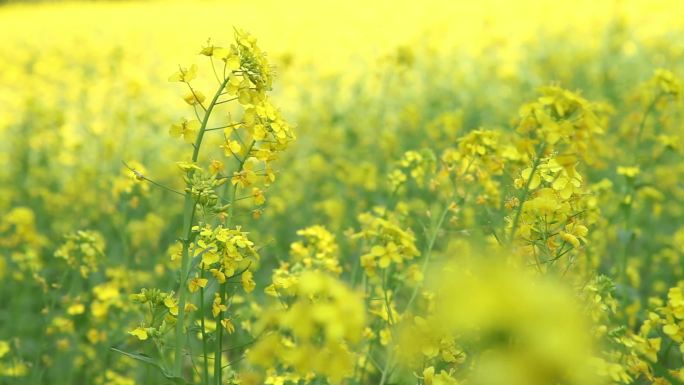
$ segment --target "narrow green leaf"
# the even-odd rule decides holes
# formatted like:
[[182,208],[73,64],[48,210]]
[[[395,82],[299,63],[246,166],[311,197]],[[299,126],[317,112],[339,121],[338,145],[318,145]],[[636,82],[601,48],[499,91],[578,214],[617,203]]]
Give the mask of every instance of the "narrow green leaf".
[[141,353],[132,353],[128,352],[112,347],[110,347],[111,350],[121,354],[128,357],[152,366],[158,369],[162,375],[173,383],[179,385],[190,385],[181,377],[175,376],[171,374],[161,365],[155,360],[151,357],[145,354]]

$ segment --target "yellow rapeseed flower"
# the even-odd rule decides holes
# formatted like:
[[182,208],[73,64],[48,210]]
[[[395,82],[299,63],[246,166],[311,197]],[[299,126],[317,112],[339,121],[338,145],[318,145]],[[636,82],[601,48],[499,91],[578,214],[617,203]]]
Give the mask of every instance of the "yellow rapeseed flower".
[[141,327],[138,327],[128,332],[129,334],[134,336],[138,338],[139,340],[143,341],[148,339],[148,333],[146,329]]

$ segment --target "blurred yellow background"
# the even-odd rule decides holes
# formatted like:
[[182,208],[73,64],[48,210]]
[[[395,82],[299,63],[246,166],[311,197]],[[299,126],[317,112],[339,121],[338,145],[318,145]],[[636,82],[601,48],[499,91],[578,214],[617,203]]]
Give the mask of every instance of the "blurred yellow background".
[[454,47],[473,53],[493,43],[504,46],[517,44],[548,34],[562,33],[583,35],[591,41],[605,25],[619,17],[637,28],[633,31],[636,37],[644,39],[679,28],[684,17],[684,2],[672,0],[606,1],[506,1],[502,0],[458,1],[431,0],[421,1],[320,1],[300,0],[284,1],[262,0],[258,1],[196,1],[102,2],[92,3],[72,2],[39,4],[13,4],[0,8],[0,38],[5,46],[13,42],[44,47],[80,42],[84,44],[120,45],[142,54],[141,61],[153,56],[164,66],[186,60],[185,52],[197,50],[197,43],[211,37],[220,40],[230,36],[232,26],[241,26],[259,38],[266,50],[275,55],[290,54],[302,65],[313,61],[318,69],[340,70],[360,59],[375,59],[400,44],[433,45],[437,48]]

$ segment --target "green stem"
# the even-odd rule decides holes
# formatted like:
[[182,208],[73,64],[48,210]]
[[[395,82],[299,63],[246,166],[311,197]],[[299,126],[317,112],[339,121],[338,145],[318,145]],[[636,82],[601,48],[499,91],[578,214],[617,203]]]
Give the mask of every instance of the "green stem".
[[[450,205],[447,204],[441,214],[439,218],[435,228],[432,233],[428,242],[427,247],[424,253],[425,257],[423,261],[422,269],[421,270],[424,277],[426,274],[433,248],[440,230],[444,222],[449,210]],[[409,311],[415,300],[419,291],[420,285],[416,285],[413,290],[404,311]]]
[[182,240],[183,244],[181,263],[181,270],[179,280],[179,308],[176,326],[175,345],[176,349],[175,353],[174,372],[176,376],[182,377],[182,361],[184,346],[184,338],[183,338],[185,314],[186,292],[186,287],[187,277],[189,273],[189,258],[190,234],[192,222],[194,216],[195,206],[191,196],[189,200],[186,196],[184,211],[183,227],[185,236]]
[[[430,236],[427,246],[423,253],[424,257],[423,264],[421,270],[423,277],[426,275],[434,245],[448,213],[451,204],[447,203],[444,208],[439,218],[435,228]],[[409,311],[415,300],[416,300],[420,285],[416,285],[413,290],[406,306],[404,312]],[[462,175],[463,176],[467,174],[477,158],[473,157],[468,163]],[[460,198],[459,204],[463,204],[467,200],[468,194],[467,192]],[[454,179],[454,188],[456,183]]]
[[531,173],[526,182],[522,193],[519,199],[519,203],[514,219],[511,229],[510,235],[508,241],[509,246],[513,242],[517,229],[522,211],[522,208],[529,192],[529,188],[532,180],[539,165],[541,161],[541,155],[544,150],[544,145],[542,144],[536,154],[534,159]]
[[[37,369],[33,371],[31,383],[36,384],[42,382],[42,378],[45,371],[45,369],[41,367],[40,360],[44,350],[44,344],[39,344],[36,349],[35,356],[33,359],[33,367]],[[71,270],[70,268],[66,268],[57,283],[56,290],[61,290],[66,282]],[[51,313],[57,301],[58,292],[56,293],[52,292],[48,303],[45,307],[47,310],[47,314]],[[45,322],[45,317],[41,317],[42,322]],[[47,324],[44,325],[47,327]]]
[[384,385],[388,379],[390,373],[390,369],[392,357],[390,348],[390,344],[388,344],[388,348],[387,349],[388,353],[386,362],[381,374],[381,378],[379,384],[380,385]]
[[388,327],[391,329],[394,324],[393,316],[391,306],[388,295],[388,289],[387,280],[388,282],[389,269],[384,269],[382,284],[383,293],[387,314]]
[[[222,381],[223,370],[225,367],[222,363],[222,355],[224,351],[223,346],[223,330],[224,332],[223,326],[220,322],[225,315],[225,311],[221,311],[218,317],[217,323],[217,329],[220,330],[218,335],[217,350],[216,367],[218,371],[217,379],[216,384],[221,385]],[[226,308],[230,305],[230,301],[233,295],[228,293],[228,284],[222,284],[220,289],[221,291],[222,304],[226,306]],[[226,349],[228,352],[231,348]]]
[[[215,342],[214,373],[215,384],[220,385],[222,380],[222,362],[223,340],[223,331],[221,321],[224,312],[220,312],[216,320],[217,324],[216,331],[217,334]],[[238,186],[234,185],[232,191],[231,198],[229,204],[227,224],[229,227],[234,211],[234,205],[236,201],[236,197]],[[251,151],[255,144],[253,139],[248,148],[244,160],[239,161],[237,172],[241,172],[243,170],[245,161],[248,158]],[[226,290],[226,284],[221,284],[219,288],[222,304],[225,304]]]
[[[185,343],[183,338],[185,318],[186,284],[189,271],[189,264],[190,260],[189,255],[190,240],[195,207],[195,203],[189,189],[186,190],[184,201],[183,226],[183,246],[181,264],[181,270],[179,286],[179,310],[177,319],[175,341],[175,351],[174,374],[182,378],[183,354]],[[219,98],[229,79],[227,77],[220,85],[207,109],[201,124],[194,146],[192,158],[194,164],[198,159],[203,137],[211,114]],[[189,176],[193,176],[191,170]]]
[[[388,284],[389,269],[384,269],[383,277],[382,282],[382,287],[387,314],[387,325],[390,332],[393,332],[392,328],[393,328],[395,323],[393,317],[391,305],[388,294],[389,289]],[[394,339],[394,333],[392,333],[392,340],[387,344],[386,351],[386,359],[384,369],[383,367],[380,383],[380,385],[384,385],[388,378],[392,364],[392,343]]]
[[[222,363],[223,335],[223,331],[221,322],[223,315],[222,310],[217,316],[215,320],[216,324],[216,336],[215,343],[214,372],[215,384],[220,385],[222,380]],[[219,289],[220,297],[222,302],[221,303],[225,305],[225,291],[226,287],[225,283],[220,285]]]
[[[205,292],[204,288],[200,288],[200,318],[203,354],[203,383],[207,385],[209,384],[208,355],[208,350],[206,329],[205,324]],[[201,270],[201,278],[205,277],[204,276],[204,269]]]
[[635,140],[635,145],[638,145],[642,134],[645,128],[646,123],[649,116],[653,111],[656,105],[662,94],[657,94],[648,106],[641,120]]
[[229,79],[227,77],[220,85],[207,109],[199,131],[194,145],[194,149],[192,158],[192,162],[197,162],[201,145],[207,126],[210,116],[213,110],[216,105],[219,98]]
[[[633,230],[631,230],[631,216],[633,200],[629,204],[625,209],[624,241],[623,250],[620,266],[619,278],[620,282],[626,286],[628,285],[627,270],[629,258],[630,251],[632,251]],[[629,193],[633,196],[634,192],[636,192],[631,187]]]

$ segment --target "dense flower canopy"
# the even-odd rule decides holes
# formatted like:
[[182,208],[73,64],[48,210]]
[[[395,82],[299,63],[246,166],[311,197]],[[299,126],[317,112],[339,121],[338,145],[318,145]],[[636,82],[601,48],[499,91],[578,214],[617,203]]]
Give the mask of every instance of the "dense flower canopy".
[[349,2],[329,9],[316,2],[259,2],[77,3],[0,6],[0,161],[0,384],[168,384],[522,385],[683,384],[684,376],[684,165],[682,161],[684,49],[681,5],[662,0],[602,3],[581,0],[567,8],[556,2]]

